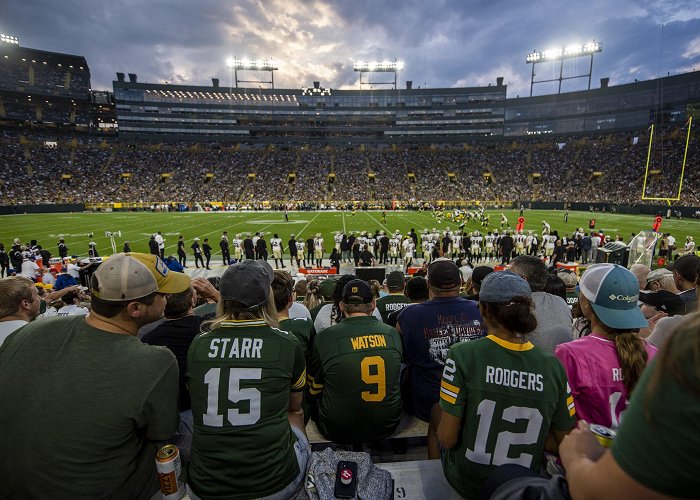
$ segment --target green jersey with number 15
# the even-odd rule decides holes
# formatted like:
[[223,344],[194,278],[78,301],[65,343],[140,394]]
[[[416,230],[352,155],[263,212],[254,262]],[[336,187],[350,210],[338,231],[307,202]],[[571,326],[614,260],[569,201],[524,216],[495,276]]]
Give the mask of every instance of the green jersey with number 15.
[[293,447],[296,441],[287,417],[287,412],[291,391],[302,391],[305,385],[306,370],[303,351],[300,343],[292,333],[269,327],[261,320],[227,321],[213,331],[199,335],[192,343],[188,352],[187,380],[192,402],[194,425],[192,453],[189,471],[189,484],[197,495],[203,498],[253,498],[270,495],[281,490],[299,474],[299,468]]
[[443,463],[445,474],[451,485],[462,495],[468,498],[478,498],[483,484],[494,466],[506,464],[518,464],[538,471],[546,439],[550,430],[565,431],[575,426],[575,410],[564,369],[558,359],[528,342],[523,344],[511,343],[491,335],[480,340],[455,344],[449,351],[441,380],[440,403],[442,410],[462,420],[459,438],[455,447],[447,451]]

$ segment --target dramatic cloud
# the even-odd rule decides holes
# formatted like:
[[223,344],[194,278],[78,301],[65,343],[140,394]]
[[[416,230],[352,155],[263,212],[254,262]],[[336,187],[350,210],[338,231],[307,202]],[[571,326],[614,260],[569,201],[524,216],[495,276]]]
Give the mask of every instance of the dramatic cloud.
[[[233,0],[114,0],[106,2],[31,0],[5,0],[0,19],[0,32],[17,35],[22,46],[85,56],[91,69],[93,88],[110,89],[116,71],[138,74],[139,81],[210,85],[213,76],[225,87],[232,77],[224,61],[229,57],[273,58],[280,64],[274,80],[277,88],[299,88],[317,81],[329,88],[358,88],[359,80],[352,67],[356,60],[404,60],[406,65],[398,81],[413,80],[415,86],[446,87],[494,84],[501,75],[509,86],[508,96],[529,94],[531,67],[523,60],[527,52],[597,39],[603,43],[603,53],[594,56],[593,87],[601,77],[609,77],[612,85],[700,68],[700,2],[693,0],[598,0],[577,3],[548,0],[517,2],[502,0],[402,0]],[[587,72],[589,61],[583,58],[569,62],[563,67],[568,76]],[[537,65],[537,79],[558,77],[558,65]],[[565,81],[563,91],[586,89],[588,78]],[[556,92],[556,84],[537,84],[535,94]],[[247,80],[267,80],[267,74],[245,74]]]

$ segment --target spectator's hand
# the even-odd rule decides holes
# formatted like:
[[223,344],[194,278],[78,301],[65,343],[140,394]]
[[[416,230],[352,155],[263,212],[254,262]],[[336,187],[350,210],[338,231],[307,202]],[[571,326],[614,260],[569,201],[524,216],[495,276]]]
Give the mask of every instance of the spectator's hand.
[[205,299],[210,299],[219,302],[220,298],[220,294],[218,290],[205,278],[201,277],[193,278],[192,285],[199,296]]
[[586,459],[595,462],[606,452],[606,448],[601,445],[593,434],[589,429],[588,423],[581,419],[578,423],[578,428],[576,428],[564,438],[559,447],[560,456],[566,469],[569,465],[580,459]]
[[664,312],[660,312],[648,319],[648,329],[650,333],[653,332],[657,323],[660,319],[668,316],[668,314]]

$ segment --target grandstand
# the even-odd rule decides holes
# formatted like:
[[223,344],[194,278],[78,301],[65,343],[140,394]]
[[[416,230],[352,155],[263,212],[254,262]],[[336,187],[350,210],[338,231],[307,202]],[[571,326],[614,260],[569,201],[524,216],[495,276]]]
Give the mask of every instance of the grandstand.
[[70,126],[76,129],[86,129],[90,122],[89,94],[90,90],[90,72],[85,57],[51,52],[22,47],[18,44],[0,42],[0,124],[14,126],[32,123],[50,127]]
[[[597,89],[536,97],[509,97],[502,78],[485,87],[438,89],[423,88],[342,90],[324,89],[316,81],[311,88],[293,89],[223,87],[215,77],[210,87],[141,83],[135,74],[117,73],[112,93],[90,91],[89,69],[84,58],[0,43],[0,122],[4,125],[1,145],[4,167],[0,173],[0,205],[74,204],[101,209],[142,208],[157,204],[209,204],[233,207],[310,208],[347,206],[389,208],[394,207],[468,206],[480,203],[513,207],[525,203],[544,208],[562,208],[566,202],[576,209],[640,205],[644,198],[676,198],[683,166],[685,176],[678,206],[700,206],[698,133],[687,134],[686,121],[700,103],[700,71],[611,87],[605,78]],[[651,122],[657,127],[649,150]],[[645,182],[647,155],[651,166]]]

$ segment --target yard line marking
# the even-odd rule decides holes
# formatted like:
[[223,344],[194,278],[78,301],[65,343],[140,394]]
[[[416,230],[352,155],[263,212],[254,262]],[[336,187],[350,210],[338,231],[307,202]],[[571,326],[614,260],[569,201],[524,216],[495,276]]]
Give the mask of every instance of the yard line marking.
[[300,236],[313,221],[323,212],[319,211],[318,211],[316,215],[298,232],[296,236]]

